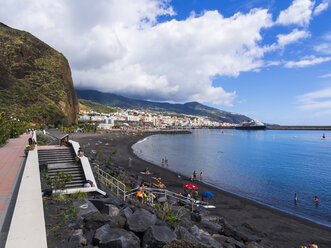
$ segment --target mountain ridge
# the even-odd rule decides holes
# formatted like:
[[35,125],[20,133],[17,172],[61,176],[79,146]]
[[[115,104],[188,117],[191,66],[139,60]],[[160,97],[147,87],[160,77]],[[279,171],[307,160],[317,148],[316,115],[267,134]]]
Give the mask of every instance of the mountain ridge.
[[126,97],[111,93],[104,93],[96,90],[80,89],[76,89],[76,91],[78,98],[83,99],[89,100],[103,104],[112,107],[116,107],[129,109],[146,110],[162,112],[171,112],[179,114],[183,114],[205,116],[209,117],[211,120],[238,124],[245,121],[250,121],[251,118],[240,114],[232,113],[218,109],[206,106],[197,102],[189,102],[182,104],[177,104],[156,102],[141,100],[134,99]]

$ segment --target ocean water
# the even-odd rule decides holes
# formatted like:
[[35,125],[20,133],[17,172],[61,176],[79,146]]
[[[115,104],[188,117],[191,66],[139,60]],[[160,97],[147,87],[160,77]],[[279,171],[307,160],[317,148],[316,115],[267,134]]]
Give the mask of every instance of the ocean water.
[[[203,171],[204,181],[219,188],[273,207],[281,210],[331,227],[331,131],[305,131],[275,130],[253,131],[231,130],[215,130],[203,129],[201,130],[192,130],[192,134],[184,135],[154,135],[146,138],[133,145],[134,152],[141,158],[160,166],[162,158],[166,156],[169,162],[169,168],[189,177],[195,169],[199,173]],[[319,199],[318,207],[313,201],[315,194]],[[294,193],[298,193],[298,202],[294,204]],[[327,138],[321,139],[324,132]]]

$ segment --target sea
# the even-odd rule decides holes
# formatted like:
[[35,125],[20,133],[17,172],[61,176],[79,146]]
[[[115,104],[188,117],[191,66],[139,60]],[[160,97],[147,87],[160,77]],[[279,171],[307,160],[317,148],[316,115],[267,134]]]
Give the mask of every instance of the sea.
[[[168,168],[181,174],[190,177],[195,169],[199,175],[203,171],[203,181],[218,188],[255,201],[294,215],[331,227],[331,131],[285,130],[272,130],[250,131],[226,129],[194,129],[191,134],[181,134],[177,135],[161,134],[149,136],[133,145],[133,150],[136,155],[145,160],[160,166],[164,157],[168,158]],[[315,204],[314,199],[317,195],[320,204]],[[294,201],[295,192],[298,196],[298,201]]]

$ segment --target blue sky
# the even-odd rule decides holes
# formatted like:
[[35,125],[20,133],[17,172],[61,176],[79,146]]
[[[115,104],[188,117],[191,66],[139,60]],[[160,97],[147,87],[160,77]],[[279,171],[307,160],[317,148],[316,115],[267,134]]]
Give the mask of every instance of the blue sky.
[[30,32],[64,54],[68,59],[71,66],[75,87],[93,89],[146,100],[174,102],[198,101],[207,105],[233,112],[237,112],[268,123],[315,125],[331,125],[331,15],[330,0],[314,0],[275,1],[257,0],[247,1],[231,0],[225,1],[213,0],[101,0],[97,1],[87,0],[76,1],[64,0],[12,0],[1,4],[0,13],[0,21],[12,27]]

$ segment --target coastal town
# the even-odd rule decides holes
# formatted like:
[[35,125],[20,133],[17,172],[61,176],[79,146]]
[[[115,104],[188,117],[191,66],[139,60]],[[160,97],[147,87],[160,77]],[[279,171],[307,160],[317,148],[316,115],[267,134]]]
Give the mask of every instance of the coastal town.
[[159,129],[168,128],[184,129],[201,128],[232,128],[238,125],[237,124],[216,121],[212,121],[209,117],[172,113],[145,111],[130,109],[124,110],[118,109],[118,111],[113,113],[101,113],[85,110],[80,110],[78,121],[82,123],[97,123],[97,129],[100,130],[125,129],[146,129],[155,128]]

